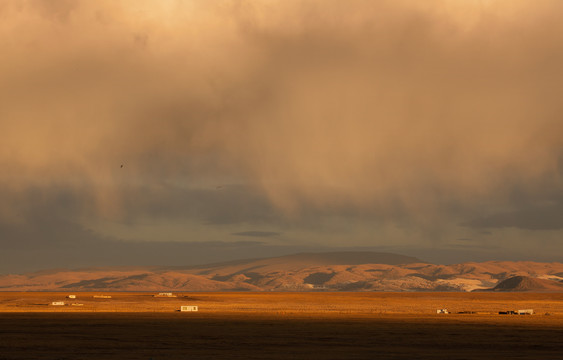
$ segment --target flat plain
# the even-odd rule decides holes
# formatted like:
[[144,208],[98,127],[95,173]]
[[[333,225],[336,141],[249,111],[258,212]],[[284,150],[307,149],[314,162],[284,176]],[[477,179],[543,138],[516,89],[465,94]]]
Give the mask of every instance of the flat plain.
[[[563,351],[563,293],[403,293],[369,292],[332,293],[328,292],[304,293],[264,292],[204,293],[174,293],[175,297],[154,297],[154,293],[73,293],[77,299],[65,298],[72,293],[0,292],[0,359],[324,359],[561,359]],[[499,310],[534,309],[535,315],[498,315]],[[199,312],[179,312],[180,305],[198,305]],[[446,308],[454,314],[436,314],[436,309]],[[48,305],[56,301],[65,301],[64,306]],[[111,298],[93,297],[108,294]]]

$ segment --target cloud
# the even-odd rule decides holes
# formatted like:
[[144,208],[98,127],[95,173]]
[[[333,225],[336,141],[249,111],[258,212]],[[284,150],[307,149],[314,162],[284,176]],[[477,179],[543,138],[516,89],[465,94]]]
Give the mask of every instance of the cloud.
[[541,206],[537,206],[521,209],[514,211],[498,213],[492,215],[471,220],[462,224],[464,226],[476,228],[502,228],[511,227],[529,230],[559,230],[563,229],[563,203],[558,203]]
[[134,242],[118,241],[107,239],[85,239],[87,240],[61,246],[51,245],[12,249],[0,251],[0,272],[24,272],[49,268],[77,268],[103,266],[157,266],[172,267],[190,266],[242,259],[278,256],[312,250],[306,246],[274,246],[257,242],[244,241],[234,242],[211,241],[207,242]]
[[246,231],[242,232],[232,233],[231,235],[239,236],[254,237],[268,237],[277,236],[281,234],[282,233],[277,232],[265,231]]
[[[0,204],[0,217],[12,233],[30,223],[54,231],[46,239],[82,237],[69,231],[54,235],[64,222],[83,228],[94,219],[135,225],[142,220],[199,221],[201,227],[225,227],[224,234],[241,233],[247,228],[290,229],[295,233],[333,234],[328,222],[346,229],[350,238],[386,234],[432,243],[443,229],[463,223],[470,228],[513,226],[525,229],[561,229],[554,223],[559,207],[544,212],[545,219],[532,214],[534,206],[563,191],[563,127],[560,95],[563,89],[563,27],[557,15],[563,7],[557,0],[531,5],[526,1],[461,2],[452,0],[420,1],[244,1],[201,2],[59,1],[3,1],[0,5],[0,46],[5,49],[0,66],[0,186],[8,196]],[[54,216],[65,221],[34,221]],[[518,205],[515,194],[528,200]],[[219,192],[215,187],[229,184]]]

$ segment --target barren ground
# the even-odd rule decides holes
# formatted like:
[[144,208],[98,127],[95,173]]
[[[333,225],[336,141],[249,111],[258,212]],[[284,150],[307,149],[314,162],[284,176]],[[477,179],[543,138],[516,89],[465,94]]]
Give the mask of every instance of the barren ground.
[[[318,359],[560,359],[563,352],[563,293],[497,293],[190,293],[180,294],[175,298],[154,298],[150,293],[107,293],[112,299],[94,299],[95,293],[76,293],[78,299],[65,299],[66,293],[0,293],[0,359]],[[497,315],[497,311],[533,308],[537,314],[529,316]],[[436,315],[436,309],[445,307],[454,312],[473,311],[478,314]],[[198,313],[181,313],[176,311],[182,305],[199,305]],[[85,304],[81,306],[50,306],[51,301]]]

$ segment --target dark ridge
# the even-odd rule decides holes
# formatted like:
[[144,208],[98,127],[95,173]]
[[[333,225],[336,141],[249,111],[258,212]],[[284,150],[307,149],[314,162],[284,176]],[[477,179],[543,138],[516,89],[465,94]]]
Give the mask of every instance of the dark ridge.
[[484,272],[484,274],[488,274],[489,275],[493,278],[498,280],[503,279],[505,279],[507,276],[507,272],[504,272],[496,274],[489,272]]
[[117,279],[118,278],[112,277],[107,277],[98,279],[90,280],[84,280],[74,283],[68,284],[60,287],[63,289],[80,288],[92,289],[105,288],[113,281]]
[[523,291],[521,292],[530,291],[563,291],[563,284],[556,281],[543,279],[533,278],[525,276],[514,276],[498,283],[495,287],[490,290],[495,291]]
[[311,264],[334,265],[351,265],[374,264],[401,265],[400,264],[420,263],[424,262],[417,258],[403,255],[389,253],[375,252],[345,251],[347,252],[306,253],[300,253],[292,255],[283,256],[270,259],[294,261],[305,261],[313,263]]
[[64,272],[73,271],[67,268],[51,268],[53,269],[48,269],[36,271],[29,273],[29,277],[32,278],[38,276],[50,275],[62,272]]
[[307,253],[300,253],[276,257],[264,258],[254,258],[190,266],[183,266],[163,267],[158,270],[172,269],[177,270],[185,270],[200,269],[204,270],[200,274],[205,275],[209,273],[208,269],[212,268],[243,265],[257,262],[271,264],[294,263],[304,263],[311,266],[328,265],[352,265],[375,264],[398,265],[416,263],[424,263],[426,262],[414,257],[390,253],[365,251],[343,251],[339,252]]
[[[213,268],[217,267],[232,266],[247,264],[253,262],[263,260],[269,258],[248,258],[246,259],[234,260],[222,262],[204,264],[188,266],[178,266],[160,267],[159,270],[166,270],[170,269],[175,270],[181,270],[204,269]],[[205,275],[209,273],[209,271],[204,271],[199,274]]]
[[303,279],[304,283],[315,285],[322,285],[332,279],[336,274],[337,273],[326,273],[318,272],[309,275]]

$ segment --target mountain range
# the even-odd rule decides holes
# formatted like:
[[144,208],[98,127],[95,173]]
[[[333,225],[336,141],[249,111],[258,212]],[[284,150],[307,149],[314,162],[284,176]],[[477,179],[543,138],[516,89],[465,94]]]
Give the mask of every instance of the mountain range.
[[242,260],[188,267],[123,267],[78,269],[74,270],[56,269],[24,274],[0,275],[0,291],[221,291],[563,291],[563,263],[557,262],[552,263],[500,261],[475,262],[447,265],[430,264],[413,257],[387,253],[371,252],[334,252],[330,253],[306,253],[270,258]]

